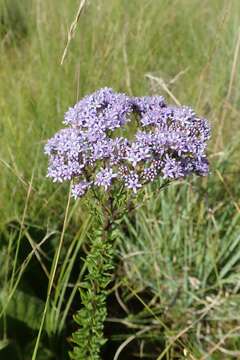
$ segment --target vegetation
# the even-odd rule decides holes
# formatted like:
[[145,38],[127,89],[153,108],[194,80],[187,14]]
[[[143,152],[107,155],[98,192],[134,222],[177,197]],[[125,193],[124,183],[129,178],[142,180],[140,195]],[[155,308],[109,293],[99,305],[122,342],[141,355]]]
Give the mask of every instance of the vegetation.
[[69,45],[64,62],[60,65],[69,27],[77,12],[77,1],[0,0],[0,80],[1,136],[0,165],[1,169],[0,218],[0,336],[0,359],[68,359],[72,349],[71,334],[77,329],[72,317],[80,307],[79,289],[83,285],[85,272],[84,259],[88,252],[89,230],[94,229],[94,222],[83,201],[69,200],[67,185],[56,186],[46,179],[47,160],[43,153],[44,142],[62,126],[63,113],[82,96],[104,86],[135,95],[155,93],[164,95],[169,101],[190,105],[210,120],[213,132],[210,148],[211,175],[204,179],[189,178],[157,193],[157,184],[147,189],[144,201],[134,214],[129,212],[121,226],[121,240],[116,245],[118,267],[108,300],[108,315],[105,326],[105,335],[109,340],[104,346],[102,359],[225,359],[240,358],[240,285],[240,205],[238,124],[240,91],[239,64],[240,30],[240,4],[238,0],[171,0],[131,0],[105,0],[89,1],[80,17],[75,34]]

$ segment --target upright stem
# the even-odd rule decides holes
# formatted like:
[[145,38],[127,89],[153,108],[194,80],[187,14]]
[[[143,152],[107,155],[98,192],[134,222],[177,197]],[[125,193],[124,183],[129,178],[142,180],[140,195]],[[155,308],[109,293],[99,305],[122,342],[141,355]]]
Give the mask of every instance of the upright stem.
[[114,261],[113,243],[116,236],[113,204],[111,198],[109,200],[109,211],[104,211],[104,220],[101,231],[95,231],[91,240],[91,247],[86,259],[87,273],[83,286],[80,292],[83,307],[77,313],[74,317],[74,321],[81,327],[72,335],[72,340],[76,345],[70,355],[73,360],[97,360],[101,359],[100,355],[101,347],[106,341],[104,338],[104,324],[107,314],[106,300],[107,296],[107,287],[112,278],[112,271],[114,267],[113,263]]

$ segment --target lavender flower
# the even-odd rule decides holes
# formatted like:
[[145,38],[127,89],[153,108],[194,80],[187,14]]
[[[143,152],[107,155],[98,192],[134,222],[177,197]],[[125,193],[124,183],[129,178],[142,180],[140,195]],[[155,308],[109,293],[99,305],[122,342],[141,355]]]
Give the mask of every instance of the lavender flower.
[[142,186],[139,181],[139,177],[138,174],[133,171],[131,171],[125,176],[124,177],[124,181],[126,188],[132,190],[135,194]]
[[[91,187],[100,188],[107,190],[114,184],[122,185],[135,193],[145,184],[153,181],[159,177],[167,179],[178,179],[194,173],[205,176],[208,172],[208,164],[205,152],[210,133],[209,125],[206,119],[198,117],[192,109],[185,106],[179,107],[167,106],[162,96],[142,97],[129,97],[124,94],[115,93],[112,89],[103,88],[90,95],[85,97],[66,112],[64,122],[68,127],[57,132],[54,137],[49,140],[45,147],[45,152],[49,157],[48,176],[57,181],[73,180],[72,194],[75,198],[83,196]],[[126,124],[131,122],[132,117],[137,120],[138,128],[132,141],[120,135]]]
[[112,180],[113,179],[118,176],[116,175],[118,174],[114,174],[112,169],[110,168],[102,168],[96,175],[95,185],[99,186],[103,186],[105,190],[106,190],[110,187]]
[[84,180],[83,181],[74,185],[73,184],[72,191],[72,195],[75,199],[79,197],[82,197],[87,191],[91,186],[91,182],[88,182]]

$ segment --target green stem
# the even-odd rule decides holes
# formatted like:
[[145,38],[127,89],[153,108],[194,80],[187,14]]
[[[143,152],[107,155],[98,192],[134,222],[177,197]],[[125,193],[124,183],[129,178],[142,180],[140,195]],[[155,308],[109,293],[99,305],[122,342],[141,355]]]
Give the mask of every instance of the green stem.
[[82,307],[74,317],[74,321],[78,324],[79,328],[72,336],[72,340],[75,344],[75,346],[70,354],[70,357],[75,360],[97,360],[101,359],[100,355],[101,347],[107,341],[104,338],[104,324],[107,314],[107,308],[106,304],[107,294],[107,287],[112,278],[113,264],[114,257],[113,248],[113,243],[115,239],[116,231],[115,233],[114,212],[112,206],[110,206],[111,214],[105,212],[104,224],[102,226],[102,230],[95,233],[91,241],[91,247],[86,259],[87,274],[83,285],[83,289],[80,290],[82,303]]

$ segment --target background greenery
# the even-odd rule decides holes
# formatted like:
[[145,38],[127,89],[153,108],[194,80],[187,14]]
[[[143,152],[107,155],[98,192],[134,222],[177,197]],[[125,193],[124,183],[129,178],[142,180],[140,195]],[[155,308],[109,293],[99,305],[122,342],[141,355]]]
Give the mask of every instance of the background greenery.
[[42,317],[52,265],[62,238],[63,244],[36,359],[67,359],[71,346],[69,339],[75,328],[71,317],[81,305],[78,290],[84,270],[82,259],[87,251],[87,232],[94,224],[84,208],[84,202],[71,200],[67,213],[68,185],[55,185],[45,178],[47,161],[43,153],[43,144],[60,127],[65,110],[82,96],[100,87],[106,86],[135,95],[155,93],[164,95],[172,104],[174,100],[194,107],[198,113],[210,120],[213,133],[210,148],[211,173],[207,179],[190,178],[183,182],[177,183],[161,193],[157,192],[158,184],[146,190],[145,200],[135,215],[127,215],[121,231],[122,238],[117,245],[118,266],[109,303],[109,316],[106,326],[106,334],[110,339],[104,350],[103,359],[240,359],[240,248],[239,121],[240,79],[239,75],[240,5],[239,0],[90,0],[80,19],[75,36],[70,43],[64,63],[60,65],[69,27],[77,12],[78,2],[73,0],[0,0],[0,104],[1,112],[0,181],[1,185],[0,202],[0,336],[0,359],[31,360]]

